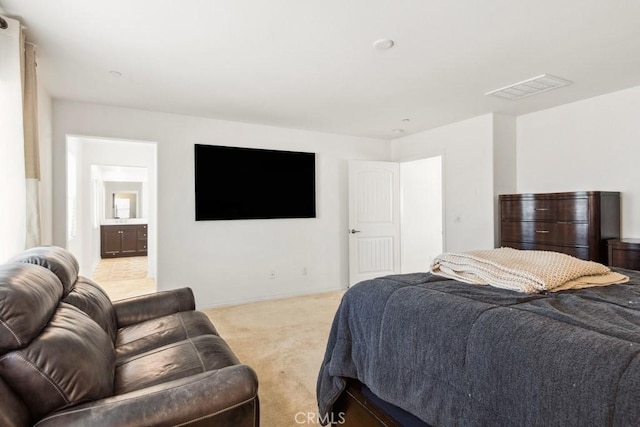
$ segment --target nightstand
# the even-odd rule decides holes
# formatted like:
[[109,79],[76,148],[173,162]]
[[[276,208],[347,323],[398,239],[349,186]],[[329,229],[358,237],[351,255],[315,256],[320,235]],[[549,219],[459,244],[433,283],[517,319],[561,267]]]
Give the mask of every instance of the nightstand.
[[618,267],[636,270],[640,270],[640,239],[631,239],[624,238],[622,239],[616,239],[608,240],[608,251],[609,257],[608,257],[610,266]]

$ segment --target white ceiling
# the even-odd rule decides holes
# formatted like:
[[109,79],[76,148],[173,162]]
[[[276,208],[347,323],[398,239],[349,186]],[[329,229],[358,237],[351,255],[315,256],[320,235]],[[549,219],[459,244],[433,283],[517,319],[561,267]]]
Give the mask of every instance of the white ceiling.
[[[0,0],[6,15],[20,19],[27,28],[28,38],[37,44],[40,81],[55,98],[343,134],[390,139],[402,136],[392,130],[402,128],[408,134],[491,112],[517,115],[640,85],[640,1],[636,0],[279,0],[114,0],[97,2],[77,0]],[[483,93],[546,73],[574,81],[573,85],[516,101],[487,97]],[[396,46],[384,52],[372,47],[374,40],[392,38]],[[108,71],[123,73],[116,79]]]

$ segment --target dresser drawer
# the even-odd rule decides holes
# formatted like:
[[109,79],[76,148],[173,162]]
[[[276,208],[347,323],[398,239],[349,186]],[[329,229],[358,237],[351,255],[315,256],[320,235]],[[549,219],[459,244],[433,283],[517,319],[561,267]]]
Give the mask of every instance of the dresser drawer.
[[576,245],[588,246],[589,242],[589,224],[583,223],[555,223],[533,222],[502,222],[501,226],[502,240],[510,242],[520,242],[537,243],[557,245]]
[[533,250],[550,251],[563,253],[585,260],[589,260],[589,249],[586,247],[573,247],[539,244],[533,243],[520,242],[516,243],[505,243],[504,246],[511,247],[515,249],[528,250]]
[[585,198],[576,198],[574,199],[535,199],[505,200],[501,201],[501,216],[502,220],[513,221],[588,221],[589,217],[589,199]]
[[620,192],[584,191],[571,192],[510,194],[499,195],[499,206],[501,229],[501,245],[525,249],[553,250],[607,264],[606,240],[620,238]]

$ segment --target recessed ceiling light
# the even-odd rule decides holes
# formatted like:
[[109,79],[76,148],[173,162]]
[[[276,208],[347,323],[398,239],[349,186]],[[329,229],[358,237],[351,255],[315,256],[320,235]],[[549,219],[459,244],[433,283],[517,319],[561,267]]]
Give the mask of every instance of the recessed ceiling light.
[[400,128],[396,129],[392,129],[393,133],[399,134],[403,134],[405,132],[404,129],[399,129]]
[[491,95],[506,99],[513,100],[521,99],[530,96],[565,86],[572,85],[571,81],[560,78],[548,74],[544,74],[539,76],[510,85],[496,90],[485,93],[485,95]]
[[401,121],[404,122],[410,122],[410,118],[402,118]]
[[122,73],[117,71],[109,71],[108,73],[111,77],[116,78],[118,78],[122,76]]
[[390,39],[381,39],[379,40],[378,40],[373,43],[373,47],[374,47],[379,50],[387,50],[391,48],[395,45],[394,41]]

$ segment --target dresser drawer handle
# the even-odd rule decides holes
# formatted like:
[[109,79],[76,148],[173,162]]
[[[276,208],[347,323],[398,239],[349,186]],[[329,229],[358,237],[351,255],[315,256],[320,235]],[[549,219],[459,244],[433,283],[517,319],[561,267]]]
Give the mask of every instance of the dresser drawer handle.
[[547,211],[550,209],[548,208],[536,208],[533,210],[538,211]]
[[545,234],[549,233],[549,230],[537,230],[535,231],[536,233]]

